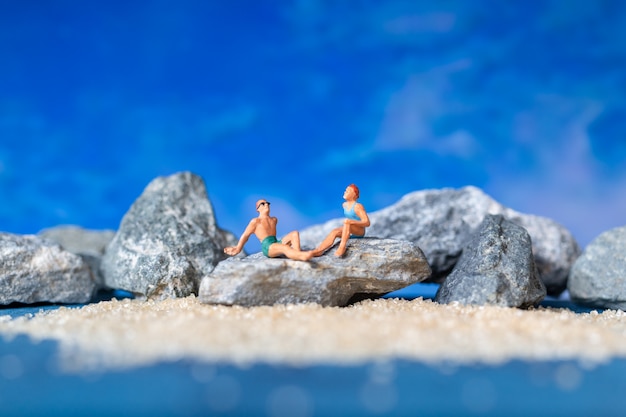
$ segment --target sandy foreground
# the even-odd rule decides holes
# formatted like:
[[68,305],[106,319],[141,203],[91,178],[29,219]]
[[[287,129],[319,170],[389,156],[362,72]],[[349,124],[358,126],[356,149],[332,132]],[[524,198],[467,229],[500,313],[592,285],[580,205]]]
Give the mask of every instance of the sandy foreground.
[[130,367],[186,358],[209,362],[222,362],[246,365],[258,362],[297,365],[328,364],[350,364],[398,358],[429,363],[499,363],[514,359],[533,360],[573,359],[591,365],[626,355],[626,313],[612,310],[579,314],[566,309],[544,308],[525,310],[511,308],[444,305],[420,298],[413,300],[386,299],[368,300],[345,308],[328,308],[313,304],[249,308],[206,305],[191,297],[161,301],[112,300],[77,308],[61,308],[13,319],[8,316],[0,316],[0,335],[9,339],[15,335],[26,334],[34,340],[52,339],[60,342],[60,360],[68,370]]

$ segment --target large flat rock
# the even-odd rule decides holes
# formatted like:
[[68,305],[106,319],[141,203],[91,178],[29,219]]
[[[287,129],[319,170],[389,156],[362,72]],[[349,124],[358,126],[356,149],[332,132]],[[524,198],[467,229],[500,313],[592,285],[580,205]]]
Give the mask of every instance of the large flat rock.
[[202,280],[199,295],[200,301],[204,303],[249,306],[283,304],[316,303],[325,306],[344,306],[353,301],[385,294],[424,280],[430,276],[431,270],[421,249],[411,242],[386,239],[350,239],[346,255],[342,258],[335,257],[332,250],[320,257],[308,262],[295,261],[283,258],[267,258],[260,254],[256,254],[243,258],[232,258],[220,263],[213,272]]
[[[568,230],[551,219],[517,212],[502,205],[476,187],[469,186],[459,189],[441,189],[417,191],[406,195],[395,204],[369,214],[371,225],[367,230],[367,236],[405,240],[413,242],[423,250],[433,271],[432,281],[442,282],[457,262],[463,250],[487,214],[501,214],[508,220],[525,228],[532,238],[532,249],[540,276],[550,295],[559,295],[566,287],[567,279],[571,266],[580,254],[580,249],[576,241]],[[343,219],[334,219],[322,225],[314,226],[301,231],[301,238],[303,246],[316,247],[333,228],[341,226]]]

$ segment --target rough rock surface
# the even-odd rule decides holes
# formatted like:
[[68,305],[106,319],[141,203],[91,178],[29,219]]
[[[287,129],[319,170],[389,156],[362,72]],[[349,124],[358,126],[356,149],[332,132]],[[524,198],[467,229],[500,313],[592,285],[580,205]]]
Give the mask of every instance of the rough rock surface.
[[[525,228],[532,238],[533,252],[540,275],[550,295],[558,295],[565,289],[568,275],[572,264],[580,254],[580,248],[569,231],[549,218],[519,213],[500,204],[476,187],[469,186],[459,189],[424,190],[407,194],[397,203],[381,210],[369,213],[371,224],[367,231],[367,236],[405,240],[416,243],[424,252],[433,271],[432,281],[441,282],[450,272],[456,263],[462,251],[487,214],[501,214],[507,219]],[[301,233],[302,244],[308,247],[314,247],[319,244],[330,230],[341,225],[342,219],[335,219],[324,224],[305,229]]]
[[41,230],[37,235],[43,238],[48,239],[59,244],[62,248],[70,252],[81,256],[89,266],[99,287],[104,287],[104,278],[100,272],[100,264],[106,248],[115,235],[115,231],[111,230],[89,230],[73,225],[63,225]]
[[108,246],[100,266],[108,287],[129,291],[138,296],[153,299],[180,297],[196,294],[202,277],[210,273],[218,262],[225,258],[223,247],[236,244],[236,239],[233,235],[218,228],[203,180],[198,176],[188,172],[183,172],[167,177],[156,178],[150,183],[124,216],[118,231]]
[[6,233],[0,233],[0,304],[6,305],[13,302],[26,303],[46,302],[63,303],[81,303],[88,302],[96,291],[96,285],[89,267],[79,256],[64,250],[57,244],[33,235],[17,235]]
[[341,258],[336,258],[331,250],[321,257],[315,258],[309,262],[302,262],[281,258],[267,258],[259,253],[243,258],[233,258],[220,263],[211,274],[202,280],[199,296],[200,301],[205,303],[248,306],[299,303],[317,303],[323,306],[345,306],[351,302],[384,294],[424,280],[430,276],[431,270],[422,251],[412,242],[384,239],[375,239],[366,238],[350,240],[346,254]]
[[606,231],[593,240],[573,265],[568,283],[568,288],[571,298],[574,302],[594,307],[626,310],[626,226]]
[[452,272],[441,285],[435,298],[437,302],[447,304],[456,301],[463,304],[486,305],[493,305],[507,307],[528,307],[538,303],[546,296],[546,289],[539,277],[532,252],[530,236],[524,228],[507,220],[501,215],[487,215],[474,236],[463,252]]

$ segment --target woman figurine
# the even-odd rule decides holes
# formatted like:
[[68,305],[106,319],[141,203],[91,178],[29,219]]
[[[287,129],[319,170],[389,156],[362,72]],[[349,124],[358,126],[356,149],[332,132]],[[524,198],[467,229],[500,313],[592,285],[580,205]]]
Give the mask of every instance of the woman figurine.
[[339,246],[335,254],[338,257],[343,256],[346,250],[347,241],[350,237],[359,238],[364,237],[366,227],[370,226],[370,221],[363,205],[357,202],[359,195],[359,190],[356,185],[352,184],[345,189],[343,197],[346,200],[343,204],[344,214],[346,218],[342,227],[339,227],[331,231],[323,241],[313,252],[315,256],[320,256],[334,244],[336,237],[341,239]]

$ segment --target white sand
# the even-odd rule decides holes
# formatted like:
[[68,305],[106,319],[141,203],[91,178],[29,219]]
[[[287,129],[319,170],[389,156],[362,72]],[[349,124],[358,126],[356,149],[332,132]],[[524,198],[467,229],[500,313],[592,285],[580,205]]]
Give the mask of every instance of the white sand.
[[626,355],[626,312],[608,310],[602,313],[576,314],[568,310],[545,308],[526,310],[510,308],[443,305],[422,298],[411,301],[394,299],[367,301],[345,308],[324,308],[314,304],[248,308],[204,305],[193,297],[162,301],[113,300],[78,308],[63,308],[14,319],[7,316],[0,317],[0,333],[6,337],[25,333],[35,340],[51,339],[60,341],[63,365],[69,370],[134,366],[168,360],[190,358],[211,362],[219,361],[240,364],[263,362],[301,365],[327,363],[346,364],[397,358],[433,363],[445,362],[468,363],[472,362],[497,363],[513,359],[535,360],[574,359],[591,364]]

